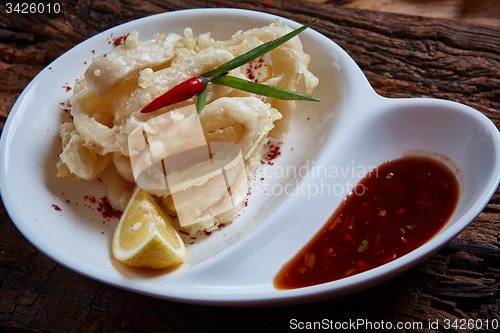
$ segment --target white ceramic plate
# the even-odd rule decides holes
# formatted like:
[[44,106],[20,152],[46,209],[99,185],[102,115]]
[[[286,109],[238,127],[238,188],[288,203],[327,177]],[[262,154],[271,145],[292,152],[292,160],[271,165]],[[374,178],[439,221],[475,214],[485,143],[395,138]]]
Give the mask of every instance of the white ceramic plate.
[[[482,210],[497,187],[500,173],[500,140],[497,128],[482,114],[466,106],[451,102],[431,99],[387,99],[377,95],[353,60],[335,43],[310,28],[299,36],[312,59],[310,68],[321,80],[314,93],[323,103],[300,102],[294,115],[291,133],[281,145],[282,155],[256,177],[247,208],[234,223],[189,246],[189,260],[173,272],[153,272],[125,267],[111,257],[111,239],[117,219],[105,220],[86,196],[103,197],[103,191],[99,182],[72,181],[57,178],[55,166],[60,149],[58,127],[67,117],[58,104],[67,102],[72,92],[65,90],[81,75],[95,56],[111,48],[112,39],[139,28],[143,38],[148,38],[158,31],[182,33],[185,26],[193,28],[195,35],[209,31],[218,39],[228,38],[237,31],[267,25],[276,20],[274,15],[234,9],[201,9],[165,13],[130,22],[97,35],[71,49],[43,70],[24,90],[9,115],[1,140],[0,188],[4,204],[16,226],[35,247],[59,263],[83,275],[111,285],[160,298],[193,303],[228,305],[288,304],[338,296],[363,289],[393,277],[422,261],[456,236]],[[324,224],[350,189],[371,168],[413,150],[430,152],[436,156],[446,155],[461,171],[462,195],[454,216],[441,232],[425,245],[403,257],[373,270],[338,281],[296,290],[280,291],[273,288],[273,278],[278,271]],[[345,175],[325,177],[314,171],[326,168],[338,170]],[[282,18],[286,24],[296,28],[299,24]],[[58,205],[63,211],[55,211],[53,204]]]

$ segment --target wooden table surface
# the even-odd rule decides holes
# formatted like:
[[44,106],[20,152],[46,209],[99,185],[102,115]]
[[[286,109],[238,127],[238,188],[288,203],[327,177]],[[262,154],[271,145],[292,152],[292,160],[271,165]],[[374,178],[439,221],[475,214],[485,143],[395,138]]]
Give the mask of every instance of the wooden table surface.
[[[485,209],[459,236],[440,251],[418,266],[389,281],[367,290],[343,297],[310,304],[270,308],[229,308],[184,304],[161,300],[118,289],[81,276],[57,264],[33,247],[18,231],[0,203],[0,332],[130,332],[285,331],[291,329],[291,320],[310,322],[326,319],[340,323],[363,319],[378,323],[423,323],[423,329],[407,330],[412,332],[461,331],[455,327],[445,330],[445,320],[477,319],[491,324],[500,320],[500,193],[498,189]],[[486,115],[498,126],[500,121],[500,30],[493,26],[484,26],[455,21],[376,12],[340,7],[332,2],[321,3],[279,0],[269,1],[186,0],[182,1],[94,0],[67,1],[62,13],[51,20],[38,14],[14,19],[0,4],[0,111],[2,124],[19,94],[34,76],[50,62],[74,45],[103,30],[124,22],[155,13],[198,7],[236,7],[268,12],[304,23],[315,17],[320,18],[314,28],[334,41],[347,51],[360,66],[378,93],[390,97],[436,97],[455,101],[472,106]],[[439,322],[438,330],[430,330],[429,323]],[[495,332],[493,328],[483,327],[482,332]]]

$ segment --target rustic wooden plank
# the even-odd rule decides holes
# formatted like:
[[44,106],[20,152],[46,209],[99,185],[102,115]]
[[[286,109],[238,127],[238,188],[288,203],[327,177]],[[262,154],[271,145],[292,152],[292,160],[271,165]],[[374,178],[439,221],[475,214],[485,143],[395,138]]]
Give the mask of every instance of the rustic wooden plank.
[[480,1],[470,0],[438,0],[424,1],[402,0],[386,0],[382,1],[378,0],[324,0],[326,1],[339,2],[349,8],[353,8],[382,11],[394,13],[420,16],[429,17],[453,19],[471,23],[500,26],[500,4],[495,0],[484,0]]
[[[291,318],[306,322],[327,318],[338,322],[365,318],[374,322],[386,321],[424,324],[413,332],[429,332],[429,323],[441,319],[439,332],[444,330],[444,319],[456,320],[465,318],[499,320],[500,242],[500,193],[498,190],[483,212],[449,245],[417,267],[387,282],[365,291],[336,299],[311,304],[269,309],[238,309],[181,304],[155,299],[107,286],[74,273],[57,264],[36,250],[17,230],[8,217],[4,207],[0,204],[0,245],[0,331],[78,332],[83,331],[115,332],[119,331],[204,332],[209,328],[220,331],[237,328],[242,331],[282,331],[289,328]],[[500,35],[498,29],[455,22],[386,14],[342,8],[335,5],[283,0],[267,1],[144,1],[129,0],[99,1],[82,0],[69,2],[73,7],[60,17],[50,20],[39,16],[14,22],[1,11],[0,21],[0,112],[5,115],[23,88],[38,71],[75,44],[109,27],[143,16],[163,11],[202,7],[237,7],[269,12],[303,22],[319,16],[320,20],[314,27],[336,42],[348,52],[360,66],[378,93],[390,97],[434,97],[454,100],[475,107],[499,125],[500,91]]]

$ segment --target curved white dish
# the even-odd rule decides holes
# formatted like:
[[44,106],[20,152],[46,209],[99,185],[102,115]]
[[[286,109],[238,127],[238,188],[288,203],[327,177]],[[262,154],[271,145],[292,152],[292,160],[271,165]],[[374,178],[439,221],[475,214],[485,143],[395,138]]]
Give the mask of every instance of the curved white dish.
[[[73,48],[44,69],[24,90],[9,115],[0,143],[0,186],[3,202],[16,226],[35,247],[59,263],[83,275],[111,285],[160,298],[193,303],[228,305],[263,305],[310,301],[347,294],[387,280],[422,261],[456,236],[482,210],[497,187],[500,173],[500,139],[498,130],[484,115],[466,106],[448,101],[429,99],[389,99],[378,96],[354,61],[335,43],[310,28],[299,36],[312,59],[310,68],[320,79],[320,85],[314,92],[324,103],[300,102],[294,115],[292,131],[281,147],[283,154],[259,175],[252,189],[248,207],[233,224],[190,246],[188,262],[173,272],[152,272],[129,268],[115,261],[110,252],[111,237],[117,220],[106,220],[84,196],[104,196],[99,182],[70,181],[56,177],[55,162],[61,147],[56,130],[66,117],[58,105],[67,101],[72,92],[64,89],[82,74],[92,58],[110,48],[112,39],[138,28],[145,39],[157,32],[182,32],[184,27],[192,27],[195,35],[209,31],[218,39],[227,38],[237,31],[267,25],[277,19],[273,15],[236,9],[201,9],[165,13],[130,22],[99,34]],[[350,189],[371,167],[401,156],[412,149],[446,155],[461,171],[462,195],[454,216],[440,233],[425,245],[405,256],[381,267],[342,280],[301,289],[282,291],[273,288],[273,278],[278,271],[324,224]],[[319,170],[336,170],[338,176],[320,174]],[[285,23],[295,28],[300,24],[281,18]],[[63,211],[55,211],[51,204],[57,204]]]

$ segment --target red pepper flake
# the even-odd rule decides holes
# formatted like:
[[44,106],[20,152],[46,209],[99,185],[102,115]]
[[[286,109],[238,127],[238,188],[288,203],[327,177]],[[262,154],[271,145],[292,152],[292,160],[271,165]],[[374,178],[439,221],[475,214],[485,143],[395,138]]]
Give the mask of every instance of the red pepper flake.
[[362,272],[370,269],[371,267],[365,260],[361,259],[355,261],[356,269],[357,267],[358,271]]
[[108,218],[119,218],[122,216],[123,212],[118,210],[113,209],[109,203],[106,197],[102,197],[99,202],[98,211],[101,212],[103,217]]
[[268,2],[264,2],[263,6],[264,4],[264,7],[269,8],[271,7],[271,4]]
[[187,236],[189,236],[189,232],[188,232],[184,230],[180,229],[179,231],[178,229],[178,232]]
[[347,277],[352,275],[355,271],[355,270],[356,269],[352,268],[348,270],[343,274],[343,277]]
[[323,251],[322,255],[325,259],[326,258],[331,256],[333,252],[333,248],[331,247],[330,247],[323,249]]
[[71,105],[69,99],[67,103],[62,102],[58,104],[60,105],[60,106],[65,109],[70,108],[71,108]]
[[113,44],[115,47],[121,45],[125,44],[125,42],[129,34],[125,34],[127,35],[120,36],[113,39]]
[[417,202],[422,205],[430,208],[431,206],[432,208],[432,203],[429,202],[425,200],[418,199]]
[[206,236],[210,236],[212,232],[211,231],[207,231],[205,230],[204,232]]
[[96,200],[94,196],[85,196],[84,198],[85,200],[89,200],[91,203],[96,203]]
[[271,150],[270,153],[266,156],[264,161],[261,161],[262,165],[263,164],[273,165],[275,163],[271,161],[275,160],[278,156],[282,155],[281,154],[280,148],[281,147],[272,145],[270,146]]
[[47,68],[50,70],[52,70],[52,67]]
[[67,86],[63,86],[63,87],[67,93],[68,92],[72,90],[72,88],[70,86],[66,85]]
[[346,233],[344,237],[344,240],[347,240],[354,243],[355,241],[355,239],[348,233]]
[[94,54],[95,54],[95,50],[90,51]]
[[384,258],[383,262],[386,263],[387,263],[396,259],[397,257],[398,256],[394,253]]
[[54,204],[53,203],[51,207],[55,210],[58,211],[62,211],[62,210],[58,205]]
[[254,81],[255,79],[255,75],[253,73],[252,68],[248,68],[247,71],[247,75],[250,80]]
[[246,72],[248,79],[252,81],[257,83],[262,80],[259,80],[259,76],[262,76],[262,73],[257,71],[256,73],[255,71],[265,66],[263,56],[262,56],[257,59],[250,61],[246,70]]

